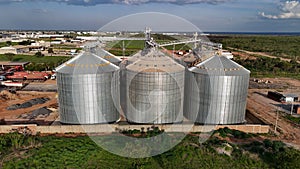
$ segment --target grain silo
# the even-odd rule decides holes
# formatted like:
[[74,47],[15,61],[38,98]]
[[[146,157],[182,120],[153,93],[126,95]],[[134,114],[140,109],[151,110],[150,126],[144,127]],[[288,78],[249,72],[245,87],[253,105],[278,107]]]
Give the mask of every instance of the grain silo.
[[85,124],[108,123],[117,121],[119,118],[119,114],[116,107],[119,103],[119,66],[114,65],[98,56],[89,52],[84,52],[75,57],[64,64],[57,68],[57,81],[59,97],[60,121],[66,124]]
[[153,124],[175,123],[183,121],[183,105],[184,83],[185,68],[177,63],[173,60],[157,49],[152,48],[139,52],[142,56],[134,56],[139,58],[134,62],[126,67],[126,89],[125,93],[126,107],[123,107],[127,120],[134,123]]
[[111,53],[105,50],[100,47],[93,47],[95,48],[91,48],[90,51],[98,56],[99,56],[104,59],[118,66],[120,65],[118,64],[120,64],[122,60]]
[[185,99],[184,110],[185,110],[184,114],[186,118],[194,122],[202,124],[236,124],[245,122],[245,112],[249,80],[250,72],[241,66],[223,56],[214,56],[191,68],[187,71],[186,78]]

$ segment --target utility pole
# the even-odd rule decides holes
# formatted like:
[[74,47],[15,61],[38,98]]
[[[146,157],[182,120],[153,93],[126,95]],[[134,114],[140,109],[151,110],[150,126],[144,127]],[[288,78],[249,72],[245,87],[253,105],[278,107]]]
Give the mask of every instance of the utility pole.
[[275,135],[277,132],[278,122],[279,116],[279,112],[277,107],[276,111],[277,115],[276,116],[275,129],[274,128],[275,131]]
[[198,39],[198,32],[195,32],[194,37],[195,42],[194,45],[194,49],[198,48],[197,47],[197,42],[196,42]]
[[122,47],[123,57],[123,61],[125,58],[125,41],[123,39],[122,43]]
[[173,58],[174,60],[175,50],[175,43],[173,46]]
[[291,111],[290,112],[292,116],[293,113],[293,109],[294,105],[292,101],[291,103]]

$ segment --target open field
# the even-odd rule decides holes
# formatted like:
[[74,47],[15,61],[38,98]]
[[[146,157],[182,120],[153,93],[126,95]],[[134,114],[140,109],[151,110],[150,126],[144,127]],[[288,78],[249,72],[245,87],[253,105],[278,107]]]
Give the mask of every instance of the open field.
[[[20,55],[15,55],[13,56],[11,61],[28,62],[41,63],[51,63],[49,62],[57,63],[61,63],[71,58],[72,57],[64,56],[48,56],[40,57],[29,55],[22,55],[18,54]],[[0,54],[0,61],[10,61],[5,55],[6,54]]]
[[253,35],[225,35],[223,36],[213,36],[209,37],[212,41],[216,42],[223,43],[225,49],[230,47],[233,48],[245,50],[253,52],[262,52],[271,55],[279,57],[287,58],[291,59],[300,60],[300,50],[299,52],[300,44],[300,36],[273,36],[267,35],[263,36]]
[[[125,48],[125,56],[129,56],[134,54],[138,52],[140,50],[144,49],[145,45],[145,41],[141,40],[125,40],[123,41],[111,42],[107,43],[106,48],[106,50],[108,50],[112,53],[117,56],[122,56],[123,54],[123,45]],[[154,39],[156,43],[161,44],[173,41],[180,40],[175,38],[176,37],[159,34],[153,34],[152,36]],[[194,44],[178,44],[180,45],[170,46],[166,46],[165,48],[169,50],[174,50],[172,49],[179,50],[188,50],[192,49],[193,45]],[[144,38],[144,35],[137,35],[133,37]]]
[[235,56],[233,60],[240,64],[251,71],[251,76],[254,77],[261,77],[259,78],[266,77],[274,78],[279,77],[287,77],[294,78],[299,80],[300,78],[300,65],[299,61],[291,60],[292,59],[279,58],[275,58],[270,56],[262,55],[258,55],[257,53],[241,50],[237,50],[231,53]]
[[40,57],[32,55],[23,55],[17,54],[19,55],[15,55],[11,58],[9,58],[4,54],[0,54],[0,61],[5,61],[24,62],[32,62],[24,68],[27,70],[34,71],[41,71],[52,70],[56,67],[62,64],[71,58],[70,56],[46,56]]
[[[0,48],[2,47],[11,46],[5,42],[0,42]],[[19,44],[15,42],[11,42],[11,45],[17,45]]]
[[[229,50],[233,50],[232,53],[238,53],[240,52],[245,53],[250,55],[259,57],[260,56],[271,58],[275,58],[274,59],[278,58],[282,61],[290,62],[294,60],[292,59],[287,58],[272,56],[274,55],[267,54],[263,52],[253,52],[239,49],[235,48],[227,47]],[[300,63],[300,61],[297,61],[297,63]]]
[[300,46],[300,36],[290,36],[252,35],[218,35],[216,36],[209,36],[210,40],[214,42],[223,43],[223,47],[231,51],[235,57],[234,60],[245,67],[251,71],[251,76],[260,78],[265,77],[275,78],[278,77],[288,77],[298,79],[300,79],[300,51],[298,50]]
[[[170,150],[162,154],[153,157],[138,159],[117,156],[106,151],[86,136],[75,137],[71,134],[67,137],[43,136],[45,137],[35,136],[26,136],[14,134],[3,135],[1,138],[1,153],[0,160],[1,158],[0,168],[7,168],[150,168],[211,168],[225,168],[223,169],[239,168],[299,168],[300,152],[294,149],[288,147],[279,141],[270,141],[264,136],[243,133],[238,131],[226,129],[222,129],[215,132],[211,138],[203,144],[199,143],[199,139],[198,134],[190,134],[178,145]],[[90,136],[94,139],[101,141],[106,144],[117,146],[121,151],[130,155],[141,153],[150,153],[151,149],[146,145],[137,144],[133,142],[129,143],[115,142],[112,135],[103,135],[101,136]],[[162,131],[153,130],[142,134],[135,134],[135,137],[150,137]],[[132,137],[134,135],[127,133],[127,135]],[[174,133],[172,137],[177,137]]]

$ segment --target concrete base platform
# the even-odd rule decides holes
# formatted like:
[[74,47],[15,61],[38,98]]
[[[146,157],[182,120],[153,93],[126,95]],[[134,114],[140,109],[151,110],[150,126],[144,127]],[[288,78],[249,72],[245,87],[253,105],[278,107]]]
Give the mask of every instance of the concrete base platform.
[[4,125],[0,126],[0,133],[9,133],[16,130],[21,131],[25,128],[30,130],[32,134],[38,133],[45,134],[61,134],[72,133],[76,134],[89,133],[111,133],[118,132],[124,130],[140,130],[144,129],[146,132],[148,127],[149,128],[157,127],[162,130],[166,132],[182,132],[187,133],[204,132],[208,132],[222,128],[228,127],[228,128],[237,130],[242,131],[248,133],[268,133],[271,127],[267,125],[248,125],[250,124],[244,125],[209,125],[205,126],[188,124],[181,124],[159,125],[126,125],[110,124],[88,125],[60,125],[42,126],[38,126],[34,124],[25,124],[23,125]]

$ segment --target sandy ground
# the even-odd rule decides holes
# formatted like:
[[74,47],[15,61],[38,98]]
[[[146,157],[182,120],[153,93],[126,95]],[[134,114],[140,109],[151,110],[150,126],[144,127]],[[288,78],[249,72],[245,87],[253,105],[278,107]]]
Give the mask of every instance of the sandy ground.
[[[285,113],[290,113],[291,104],[284,104],[267,98],[267,91],[277,91],[274,89],[249,89],[247,108],[252,114],[261,119],[265,123],[271,126],[271,131],[275,132],[274,131],[276,123],[277,115],[277,111],[281,111]],[[279,113],[278,118],[278,122],[277,133],[279,134],[277,138],[275,138],[283,141],[289,144],[294,145],[299,148],[300,146],[300,125],[295,125],[286,120],[283,116],[284,114]],[[292,79],[286,78],[280,78],[274,79],[266,78],[263,80],[270,80],[274,83],[281,84],[288,84],[288,89],[281,89],[277,90],[284,94],[291,93],[296,94],[300,96],[300,81]],[[299,102],[294,104],[300,104]]]
[[[18,117],[19,115],[31,112],[31,111],[44,107],[51,107],[51,106],[56,104],[57,102],[56,93],[52,92],[32,92],[18,91],[16,95],[15,94],[15,99],[1,100],[0,109],[0,119],[13,119]],[[36,98],[40,98],[41,97],[46,97],[51,99],[47,102],[43,104],[38,104],[31,107],[25,109],[11,110],[7,110],[6,108],[11,105],[16,104],[21,104],[32,99]]]
[[[260,84],[250,81],[250,87],[248,97],[247,109],[254,115],[260,119],[265,123],[271,126],[271,131],[275,132],[274,131],[276,123],[277,117],[277,111],[281,111],[285,113],[290,113],[291,104],[284,104],[272,100],[267,97],[267,91],[276,91],[280,92],[284,94],[296,94],[300,97],[300,81],[298,80],[287,78],[262,78],[261,80],[267,80],[273,82],[270,84]],[[284,114],[279,113],[278,117],[277,128],[277,132],[278,136],[273,138],[282,141],[300,150],[300,125],[295,125],[286,120],[283,116]],[[234,56],[238,56],[244,59],[256,59],[255,55],[259,55],[272,58],[279,58],[266,53],[258,52],[253,52],[232,48],[228,49],[233,49],[238,51],[232,52]],[[290,59],[280,58],[281,60],[286,61],[290,61]],[[299,102],[294,104],[300,104]]]

